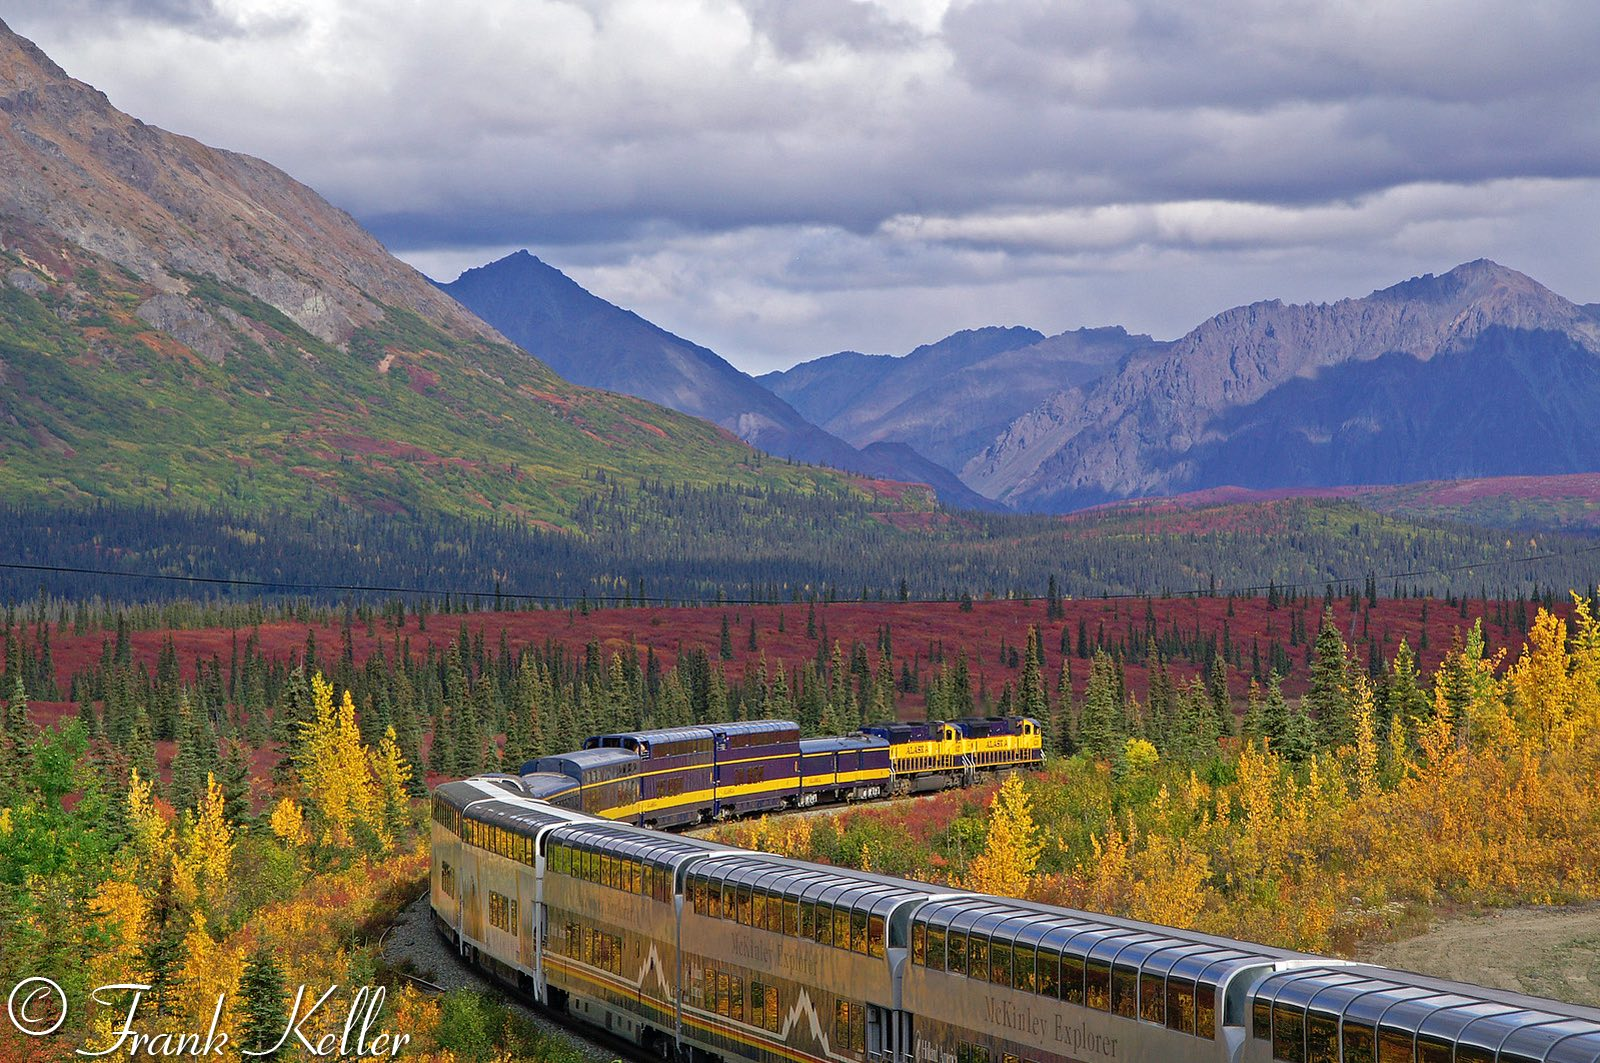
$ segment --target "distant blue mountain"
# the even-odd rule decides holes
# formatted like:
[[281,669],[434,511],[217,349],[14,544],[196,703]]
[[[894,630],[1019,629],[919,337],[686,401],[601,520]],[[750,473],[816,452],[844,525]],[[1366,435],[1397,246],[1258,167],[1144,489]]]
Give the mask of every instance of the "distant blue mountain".
[[524,250],[464,273],[456,281],[438,286],[512,341],[574,383],[637,396],[713,422],[747,442],[775,456],[829,466],[882,478],[930,484],[946,504],[962,508],[996,508],[993,503],[967,488],[954,473],[908,447],[860,449],[813,424],[791,406],[712,351],[673,334],[590,293],[566,275]]

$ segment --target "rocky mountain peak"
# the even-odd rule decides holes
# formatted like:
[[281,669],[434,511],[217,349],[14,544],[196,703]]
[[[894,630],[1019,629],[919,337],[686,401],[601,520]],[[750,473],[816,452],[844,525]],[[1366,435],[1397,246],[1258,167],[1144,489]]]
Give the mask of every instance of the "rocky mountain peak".
[[[1295,454],[1296,431],[1311,440],[1301,475],[1338,464],[1320,450],[1350,428],[1327,411],[1363,409],[1353,421],[1370,434],[1396,433],[1420,448],[1419,433],[1407,438],[1401,425],[1432,410],[1426,395],[1417,395],[1413,419],[1403,400],[1391,408],[1366,410],[1362,388],[1423,379],[1436,359],[1449,363],[1440,374],[1459,374],[1464,351],[1482,376],[1481,390],[1492,394],[1499,361],[1510,374],[1537,363],[1543,351],[1580,376],[1600,348],[1600,324],[1595,315],[1519,272],[1482,258],[1437,275],[1425,274],[1363,297],[1309,305],[1263,301],[1223,311],[1167,347],[1153,347],[1126,361],[1116,372],[1051,397],[1003,431],[991,446],[963,468],[963,480],[986,494],[1022,504],[1047,506],[1171,491],[1217,475],[1222,454],[1239,463],[1228,441],[1253,431],[1262,453]],[[1301,404],[1327,407],[1296,428],[1289,393]],[[1350,469],[1339,473],[1345,477],[1406,475]],[[1453,401],[1459,409],[1477,400],[1464,390]],[[1259,427],[1269,419],[1282,439]],[[1572,393],[1586,386],[1549,384]],[[1347,442],[1343,454],[1357,453],[1357,443]]]
[[117,110],[102,92],[69,76],[31,42],[0,25],[0,239],[34,237],[71,243],[112,261],[154,287],[180,296],[190,292],[189,276],[209,276],[244,289],[322,339],[341,344],[359,327],[383,319],[386,306],[404,307],[457,335],[499,339],[492,330],[433,289],[421,275],[391,257],[369,233],[310,189],[256,158],[216,149],[148,125]]

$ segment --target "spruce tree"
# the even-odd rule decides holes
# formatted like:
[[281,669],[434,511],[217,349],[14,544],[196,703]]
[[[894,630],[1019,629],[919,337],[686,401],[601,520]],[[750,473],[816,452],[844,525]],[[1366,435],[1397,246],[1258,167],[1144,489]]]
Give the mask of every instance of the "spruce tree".
[[1219,655],[1213,659],[1207,679],[1211,707],[1216,721],[1217,733],[1222,736],[1232,736],[1235,732],[1235,724],[1229,682],[1227,662]]
[[1304,710],[1303,698],[1289,712],[1279,750],[1282,756],[1291,763],[1300,764],[1310,758],[1315,744],[1315,735],[1313,725]]
[[1354,725],[1350,694],[1349,662],[1346,645],[1337,628],[1331,608],[1325,610],[1321,627],[1315,642],[1311,664],[1309,689],[1305,699],[1307,708],[1315,718],[1317,737],[1325,748],[1332,749],[1352,743],[1354,736]]
[[229,821],[236,824],[245,824],[251,817],[250,794],[250,775],[251,765],[248,745],[236,740],[228,740],[225,745],[225,749],[219,768],[218,782],[225,796],[224,815]]
[[1275,672],[1269,673],[1267,690],[1260,712],[1260,737],[1271,749],[1278,750],[1283,744],[1290,728],[1290,710],[1281,689],[1281,677]]
[[1433,716],[1433,704],[1420,687],[1416,658],[1403,636],[1394,657],[1385,685],[1386,713],[1392,721],[1401,721],[1408,727],[1408,734],[1415,735],[1418,722]]
[[1126,722],[1118,694],[1114,663],[1105,650],[1096,653],[1092,661],[1079,728],[1078,741],[1082,748],[1096,758],[1110,761],[1120,748],[1126,732]]
[[278,1058],[282,1053],[274,1048],[282,1037],[287,1021],[288,998],[284,975],[268,945],[263,941],[250,954],[243,971],[239,987],[239,1014],[242,1021],[238,1047],[263,1054],[252,1057],[266,1061]]
[[1050,713],[1043,675],[1043,666],[1039,633],[1036,626],[1029,626],[1021,676],[1019,680],[1016,703],[1020,713],[1048,725]]

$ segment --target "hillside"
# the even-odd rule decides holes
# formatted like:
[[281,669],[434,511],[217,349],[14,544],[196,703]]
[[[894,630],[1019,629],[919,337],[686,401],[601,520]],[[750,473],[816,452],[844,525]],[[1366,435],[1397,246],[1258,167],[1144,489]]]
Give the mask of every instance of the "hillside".
[[713,426],[641,401],[575,387],[513,346],[390,254],[348,216],[269,164],[156,129],[116,110],[102,94],[65,74],[33,45],[0,24],[0,472],[0,496],[76,502],[109,498],[189,505],[224,503],[249,507],[332,498],[377,512],[497,514],[565,524],[573,503],[595,489],[594,471],[678,481],[854,490],[834,473],[774,463]]
[[1600,472],[1542,476],[1514,476],[1383,485],[1346,485],[1323,487],[1253,489],[1229,486],[1158,498],[1109,503],[1091,510],[1099,514],[1176,512],[1225,505],[1264,503],[1287,498],[1346,499],[1377,512],[1399,516],[1519,530],[1570,531],[1588,533],[1600,531]]
[[1360,298],[1310,306],[1263,302],[1221,313],[1176,342],[1137,353],[1111,375],[1057,392],[1011,425],[961,472],[972,487],[1023,509],[1062,510],[1123,497],[1168,494],[1226,484],[1265,488],[1592,471],[1600,468],[1600,444],[1586,428],[1586,414],[1600,402],[1600,316],[1495,263],[1479,260],[1439,276],[1427,275]]
[[1119,327],[1078,330],[1048,337],[1032,329],[990,327],[959,332],[900,357],[870,356],[848,351],[803,363],[788,370],[762,376],[759,381],[800,410],[809,419],[857,446],[886,441],[904,443],[948,467],[959,471],[1020,416],[1060,388],[1087,383],[1110,370],[1128,353],[1151,345],[1150,337],[1131,335]]
[[969,507],[990,505],[987,501],[964,486],[953,473],[907,448],[878,448],[864,452],[811,423],[787,403],[709,349],[694,344],[592,294],[558,270],[523,250],[490,264],[470,270],[440,288],[573,383],[636,396],[715,423],[751,445],[779,457],[820,464],[885,478],[931,484],[945,503]]

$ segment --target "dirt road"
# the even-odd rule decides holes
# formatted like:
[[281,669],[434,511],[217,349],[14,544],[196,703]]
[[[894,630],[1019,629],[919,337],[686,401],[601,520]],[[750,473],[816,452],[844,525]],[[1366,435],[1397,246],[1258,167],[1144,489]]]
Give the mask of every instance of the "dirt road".
[[1383,946],[1362,957],[1391,967],[1600,1007],[1600,904],[1566,908],[1518,908],[1476,916],[1465,916],[1441,922],[1424,935]]

